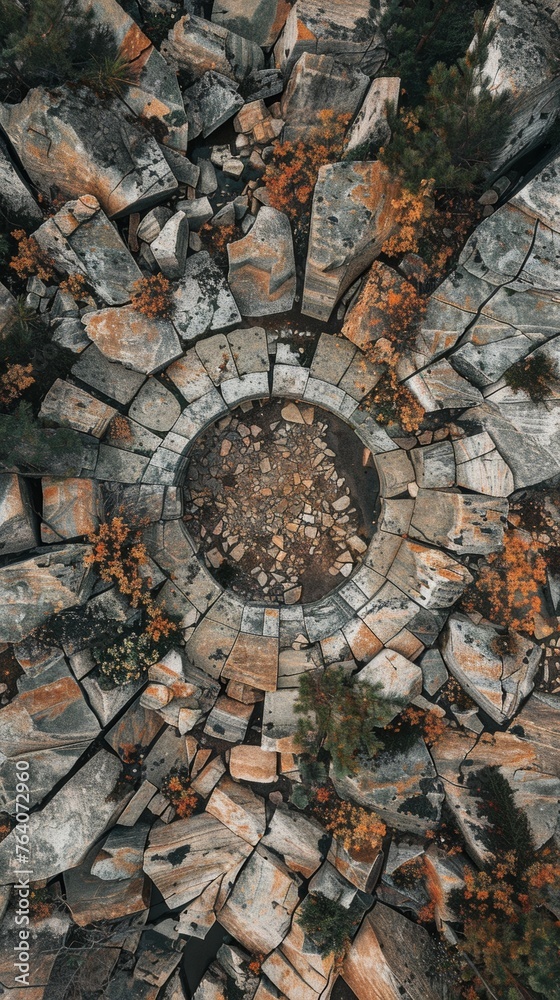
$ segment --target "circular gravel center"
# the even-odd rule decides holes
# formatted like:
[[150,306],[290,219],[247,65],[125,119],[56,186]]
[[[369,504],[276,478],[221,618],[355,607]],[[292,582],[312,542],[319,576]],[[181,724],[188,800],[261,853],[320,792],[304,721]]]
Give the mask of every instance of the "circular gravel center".
[[344,581],[360,561],[372,533],[378,481],[372,468],[363,466],[363,447],[351,429],[333,416],[312,406],[280,401],[229,414],[200,438],[192,452],[185,482],[185,522],[206,563],[220,582],[246,599],[290,604],[317,600]]

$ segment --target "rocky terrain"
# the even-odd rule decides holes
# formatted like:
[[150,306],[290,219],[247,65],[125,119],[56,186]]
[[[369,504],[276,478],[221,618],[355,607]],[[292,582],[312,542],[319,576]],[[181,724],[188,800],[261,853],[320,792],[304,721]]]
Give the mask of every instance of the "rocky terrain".
[[[214,4],[75,0],[64,14],[105,47],[95,70],[51,80],[29,62],[29,49],[0,47],[0,268],[0,996],[10,1000],[414,1000],[557,1000],[560,902],[560,149],[558,145],[560,5],[550,2],[487,4],[485,41],[466,7],[449,64],[479,52],[469,100],[501,109],[484,147],[483,168],[453,151],[446,176],[435,152],[414,188],[414,137],[429,132],[429,109],[412,104],[405,54],[397,48],[400,4],[303,0],[215,0]],[[445,3],[412,48],[418,66],[447,23]],[[405,134],[402,170],[390,159]],[[24,13],[31,30],[42,11],[32,5]]]

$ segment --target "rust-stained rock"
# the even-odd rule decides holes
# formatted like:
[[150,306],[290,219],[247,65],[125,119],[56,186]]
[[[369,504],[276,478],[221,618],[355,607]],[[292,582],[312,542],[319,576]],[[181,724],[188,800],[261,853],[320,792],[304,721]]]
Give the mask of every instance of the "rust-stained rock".
[[331,55],[320,55],[304,53],[295,65],[281,100],[281,115],[287,126],[287,134],[290,138],[305,139],[305,133],[311,127],[317,127],[320,114],[329,113],[343,130],[347,121],[351,119],[359,107],[369,85],[369,78],[357,68],[345,66]]
[[379,261],[374,261],[368,273],[357,298],[353,300],[345,316],[342,333],[359,348],[363,350],[372,342],[387,335],[388,316],[383,306],[389,293],[402,294],[411,294],[414,286],[389,266]]
[[466,495],[429,489],[419,489],[416,499],[408,532],[409,536],[459,553],[470,554],[485,554],[496,551],[502,547],[508,509],[507,501],[499,498],[491,498],[480,495]]
[[133,283],[141,277],[141,273],[115,227],[102,210],[96,197],[91,194],[84,194],[79,198],[66,204],[34,232],[34,238],[62,272],[83,275],[96,293],[109,305],[119,305],[130,301]]
[[391,202],[396,196],[396,187],[384,166],[377,162],[346,162],[327,165],[320,168],[314,194],[302,311],[306,315],[327,321],[339,298],[350,285],[373,261],[394,228],[394,212]]
[[[33,874],[37,880],[49,878],[81,863],[91,846],[116,819],[132,792],[117,787],[122,773],[122,765],[118,758],[108,752],[100,751],[92,757],[72,776],[43,808],[31,814],[28,823],[28,834],[34,845],[33,862]],[[22,867],[15,850],[15,830],[0,843],[0,884],[9,884],[18,881],[17,869]]]
[[18,642],[46,620],[50,615],[84,603],[90,595],[93,587],[93,572],[85,563],[85,558],[91,550],[89,545],[70,544],[63,546],[56,546],[29,559],[0,568],[0,641]]
[[470,572],[460,563],[443,552],[404,538],[387,575],[388,579],[403,592],[425,608],[447,608],[460,597],[464,589],[473,580]]
[[219,739],[234,743],[244,741],[249,721],[253,711],[253,705],[246,705],[222,695],[217,701],[208,716],[204,730],[207,733]]
[[41,538],[45,544],[92,534],[97,530],[101,514],[101,501],[99,484],[95,480],[83,478],[72,478],[64,479],[53,477],[43,477],[42,482],[43,505],[41,529]]
[[89,313],[85,316],[87,334],[105,356],[111,361],[117,361],[134,370],[150,374],[160,371],[181,355],[181,346],[174,328],[170,321],[165,319],[152,319],[130,306],[124,306],[120,308],[109,308]]
[[374,686],[381,685],[378,695],[387,705],[387,711],[393,718],[402,711],[405,704],[422,692],[422,672],[419,666],[392,649],[382,649],[356,676],[356,680],[370,684]]
[[266,784],[275,782],[277,774],[277,763],[276,754],[254,746],[240,745],[230,749],[229,767],[232,777],[237,780]]
[[58,378],[49,389],[42,402],[40,413],[41,418],[59,425],[65,425],[98,438],[103,436],[117,411],[114,407],[102,402],[80,388],[67,381]]
[[261,636],[248,633],[240,632],[231,650],[222,671],[222,676],[246,684],[264,691],[275,691],[277,684],[278,662],[278,638],[271,636]]
[[44,195],[77,198],[85,194],[94,195],[109,217],[114,217],[149,207],[175,191],[177,182],[156,141],[141,125],[131,121],[119,99],[100,103],[87,88],[64,86],[51,90],[40,87],[31,90],[19,105],[0,105],[0,121],[30,178]]
[[267,953],[280,944],[289,929],[292,915],[298,901],[298,881],[290,875],[286,867],[271,853],[259,846],[255,850],[236,881],[233,889],[218,916],[219,921],[226,930],[252,953]]
[[401,914],[379,902],[373,910],[367,914],[345,959],[341,975],[359,1000],[400,1000],[404,997],[411,1000],[442,1000],[446,994],[443,978],[430,971],[437,965],[434,946],[427,931]]
[[248,843],[231,831],[217,819],[205,813],[187,819],[177,820],[168,825],[153,829],[144,860],[144,870],[156,885],[171,908],[183,905],[196,898],[215,879],[233,869],[250,855],[252,848]]
[[37,674],[24,677],[19,681],[19,693],[0,712],[0,808],[12,813],[16,800],[16,785],[19,780],[15,764],[22,759],[28,760],[34,776],[29,792],[31,805],[38,804],[67,773],[99,733],[99,725],[95,716],[88,706],[79,685],[61,659]]
[[37,542],[37,531],[35,525],[28,488],[25,479],[14,474],[0,473],[0,554],[5,555],[23,551],[34,547]]
[[139,823],[132,828],[116,826],[101,846],[95,846],[81,865],[65,873],[64,880],[67,902],[75,922],[82,926],[101,920],[114,920],[146,910],[150,897],[149,884],[142,870],[143,850],[149,828]]
[[472,699],[500,725],[515,714],[521,702],[532,690],[535,676],[542,654],[540,647],[533,642],[510,630],[507,637],[507,645],[500,641],[500,636],[491,626],[474,624],[467,616],[453,615],[449,620],[442,636],[441,651],[447,667]]
[[296,289],[295,261],[291,228],[288,217],[274,208],[262,206],[254,225],[244,238],[228,245],[229,272],[228,281],[239,310],[243,316],[262,316],[291,310],[294,301]]
[[218,819],[232,831],[253,846],[257,844],[264,834],[266,825],[265,806],[264,799],[258,796],[248,788],[224,776],[214,789],[206,806],[206,812]]
[[241,0],[218,0],[212,7],[212,21],[245,38],[264,48],[269,48],[275,43],[291,10],[288,0]]
[[264,65],[264,56],[259,46],[222,26],[192,15],[186,14],[169,31],[167,40],[161,46],[161,53],[170,64],[185,72],[191,80],[200,79],[207,71],[215,71],[240,83],[246,79],[252,71],[262,69]]
[[368,850],[360,852],[348,850],[337,838],[333,837],[328,854],[328,862],[348,883],[365,892],[372,892],[378,878],[383,862],[383,854],[380,848],[380,843],[373,842]]
[[356,154],[363,150],[366,156],[371,156],[390,141],[391,131],[388,120],[388,111],[395,115],[397,109],[401,82],[399,77],[381,77],[372,81],[358,114],[347,135],[345,143],[345,150]]
[[359,66],[372,77],[384,61],[385,55],[377,29],[376,9],[366,0],[355,0],[341,4],[333,0],[297,0],[292,9],[274,51],[275,63],[287,75],[302,53],[330,54],[346,65]]

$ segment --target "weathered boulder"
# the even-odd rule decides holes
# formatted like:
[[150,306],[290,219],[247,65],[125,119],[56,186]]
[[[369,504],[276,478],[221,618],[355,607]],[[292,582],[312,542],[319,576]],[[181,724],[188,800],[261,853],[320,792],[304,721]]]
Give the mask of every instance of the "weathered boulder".
[[150,896],[150,888],[142,869],[143,850],[149,829],[147,825],[139,823],[132,828],[117,826],[111,831],[101,847],[95,846],[81,865],[65,873],[64,880],[67,900],[74,922],[81,926],[90,924],[97,920],[116,920],[130,914],[139,914],[146,909]]
[[306,53],[300,57],[293,69],[281,101],[281,115],[287,126],[287,135],[291,138],[304,138],[307,130],[311,127],[316,127],[319,113],[328,111],[342,123],[338,126],[342,129],[359,107],[366,93],[369,83],[368,77],[357,68],[346,66],[330,55],[317,55]]
[[275,782],[277,775],[277,761],[275,753],[264,750],[259,747],[243,745],[231,748],[229,762],[229,769],[233,778],[240,781],[247,781],[253,783],[266,784]]
[[188,88],[184,93],[188,116],[190,137],[194,139],[201,134],[206,137],[235,115],[243,106],[244,100],[239,91],[239,85],[223,74],[210,70]]
[[167,40],[161,46],[161,53],[170,64],[185,72],[191,80],[200,79],[207,71],[214,71],[241,83],[254,71],[264,68],[264,56],[259,46],[222,26],[192,15],[186,14],[169,31]]
[[292,914],[298,902],[298,881],[272,853],[259,846],[255,850],[239,875],[229,896],[218,915],[219,921],[228,932],[252,953],[267,953],[279,945],[289,930]]
[[30,806],[39,803],[67,773],[99,733],[99,724],[87,704],[78,683],[70,673],[62,658],[38,674],[20,679],[19,692],[6,707],[0,711],[1,728],[0,745],[0,808],[13,813],[16,801],[16,785],[19,779],[15,763],[23,759],[29,761],[33,774],[33,782],[30,786]]
[[443,633],[441,649],[447,668],[479,706],[497,722],[501,724],[516,713],[522,700],[531,692],[542,652],[539,646],[515,632],[508,631],[507,643],[500,642],[500,636],[491,626],[476,625],[466,616],[452,615]]
[[42,482],[43,505],[41,529],[41,538],[44,543],[52,543],[94,533],[98,527],[101,514],[101,501],[99,484],[94,480],[85,478],[69,478],[43,477]]
[[228,281],[242,316],[262,316],[291,310],[294,301],[296,289],[295,261],[290,223],[287,216],[273,208],[262,206],[250,232],[241,240],[228,244],[228,254],[229,264]]
[[111,361],[116,361],[133,370],[150,374],[160,371],[181,355],[181,346],[172,323],[165,319],[152,319],[130,306],[123,306],[119,308],[109,308],[87,313],[84,318],[87,334],[102,353]]
[[336,56],[341,63],[360,67],[370,76],[374,76],[384,61],[385,55],[377,29],[378,17],[369,0],[357,0],[341,5],[334,0],[298,0],[293,6],[274,51],[275,64],[287,75],[302,53],[329,54]]
[[375,686],[380,685],[378,696],[388,703],[386,712],[393,718],[400,712],[410,700],[420,694],[422,690],[422,672],[419,666],[392,649],[383,649],[364,667],[356,675],[356,680]]
[[0,473],[0,554],[5,555],[26,550],[34,547],[37,543],[37,532],[28,488],[25,479],[14,474]]
[[287,0],[219,0],[213,4],[212,13],[212,21],[266,49],[272,47],[284,25],[291,8]]
[[502,548],[508,510],[507,500],[479,495],[467,495],[427,489],[420,489],[416,498],[408,531],[408,536],[464,554],[476,553],[485,554]]
[[228,328],[240,322],[241,316],[232,293],[222,272],[205,250],[188,258],[181,280],[173,295],[174,302],[173,323],[182,340],[189,342],[206,333]]
[[418,739],[409,747],[401,750],[392,748],[381,753],[365,765],[361,765],[355,774],[342,777],[332,773],[331,777],[338,793],[343,798],[349,798],[361,805],[376,812],[384,821],[400,830],[422,833],[435,828],[440,820],[443,797],[443,790],[429,753],[422,739]]
[[66,203],[58,212],[35,231],[34,238],[61,271],[84,276],[97,294],[109,305],[119,305],[130,301],[132,284],[141,277],[141,273],[115,227],[102,210],[96,197],[91,194],[84,194],[76,200]]
[[379,253],[383,244],[394,228],[392,200],[396,195],[396,187],[383,165],[377,162],[346,162],[327,165],[320,168],[314,193],[302,313],[327,321],[339,297]]
[[442,1000],[447,993],[443,974],[434,973],[437,964],[435,947],[426,929],[411,921],[397,911],[378,902],[371,912],[367,914],[344,962],[341,975],[353,991],[358,1000],[400,1000],[404,996],[413,1000]]
[[65,85],[56,89],[34,88],[19,105],[0,105],[0,124],[6,132],[31,180],[44,195],[51,196],[79,197],[85,193],[94,195],[110,218],[145,208],[163,199],[177,189],[177,183],[156,140],[141,125],[129,120],[120,101],[100,102],[92,100],[92,93],[86,88]]
[[249,789],[224,775],[213,790],[206,807],[206,812],[220,821],[234,833],[253,846],[257,844],[264,834],[266,825],[265,804],[264,800]]
[[284,806],[277,807],[262,842],[264,846],[282,857],[287,867],[293,872],[300,874],[305,878],[310,878],[320,866],[323,856],[326,841],[325,832],[318,822],[296,810],[292,810]]
[[0,206],[3,215],[12,226],[20,225],[27,229],[39,224],[42,220],[42,214],[30,188],[12,161],[5,143],[0,136]]
[[[122,771],[121,761],[109,752],[99,751],[72,776],[43,808],[31,814],[28,823],[28,832],[33,844],[33,875],[37,880],[46,879],[80,864],[93,844],[118,815],[130,794],[117,788]],[[17,869],[22,867],[15,850],[16,832],[12,831],[0,844],[0,885],[10,884],[18,880]]]
[[176,212],[164,225],[160,232],[151,243],[150,248],[162,272],[167,278],[174,279],[179,278],[183,275],[188,251],[189,224],[184,212]]
[[237,869],[251,853],[252,848],[247,842],[231,831],[217,819],[207,814],[200,814],[188,819],[178,820],[166,826],[154,828],[150,836],[149,846],[145,853],[144,870],[156,885],[171,908],[185,904],[199,896],[206,887],[217,878]]
[[556,71],[556,54],[560,41],[560,26],[541,5],[525,3],[521,0],[496,0],[485,25],[494,31],[488,46],[488,52],[482,71],[489,79],[492,91],[497,94],[509,93],[513,100],[513,119],[508,139],[495,158],[494,167],[499,170],[522,152],[527,152],[540,142],[556,119],[560,108],[560,84]]
[[53,614],[84,603],[90,595],[93,587],[93,573],[85,563],[85,557],[91,551],[88,545],[70,544],[63,546],[54,546],[32,558],[0,568],[0,641],[17,642],[26,636]]
[[388,579],[405,594],[425,608],[445,608],[453,604],[461,595],[464,589],[472,579],[470,572],[461,564],[443,552],[404,538],[387,575]]
[[345,151],[355,155],[363,153],[363,158],[370,157],[389,142],[391,136],[391,132],[388,120],[388,109],[394,114],[397,110],[400,90],[400,77],[382,77],[372,81],[366,95],[362,105],[346,137],[345,144]]

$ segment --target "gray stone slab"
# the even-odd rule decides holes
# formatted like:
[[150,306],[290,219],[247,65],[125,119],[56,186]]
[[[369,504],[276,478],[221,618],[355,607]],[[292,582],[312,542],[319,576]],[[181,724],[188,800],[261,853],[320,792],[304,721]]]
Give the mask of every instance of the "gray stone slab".
[[310,641],[315,642],[328,636],[348,622],[353,616],[352,610],[337,594],[332,594],[314,604],[305,606],[304,615],[306,630]]
[[72,369],[73,376],[107,396],[122,404],[128,404],[136,394],[145,381],[146,376],[138,372],[132,371],[119,363],[109,361],[93,343],[92,345],[82,352]]
[[117,412],[115,408],[102,402],[80,388],[67,381],[58,378],[50,388],[44,398],[41,406],[40,415],[42,419],[71,427],[79,431],[101,438],[105,433],[110,422]]
[[140,481],[149,461],[147,457],[107,445],[101,444],[99,450],[99,454],[95,470],[95,479],[114,481],[124,483],[136,483]]
[[380,426],[374,418],[367,411],[358,409],[353,411],[348,421],[354,428],[357,435],[371,452],[375,455],[392,451],[397,450],[398,446],[389,436],[384,428]]
[[188,439],[192,440],[208,426],[227,412],[227,406],[219,392],[214,388],[212,391],[196,400],[185,409],[174,426],[172,432]]
[[184,275],[174,295],[174,311],[173,322],[181,338],[186,341],[192,341],[208,332],[228,328],[240,322],[241,316],[226,280],[222,273],[205,250],[187,259]]
[[221,387],[222,396],[227,405],[231,408],[246,400],[268,398],[270,394],[268,378],[268,372],[256,372],[241,376],[238,380],[235,378],[224,382]]
[[181,411],[181,405],[174,395],[157,379],[149,378],[144,384],[130,406],[128,413],[130,417],[145,427],[155,431],[164,432],[169,430],[179,418]]
[[319,379],[312,378],[311,374],[306,385],[303,398],[307,401],[314,403],[322,407],[335,413],[339,412],[345,397],[343,390],[329,383]]
[[226,334],[219,334],[199,342],[195,349],[214,385],[218,386],[228,379],[238,377],[238,373]]
[[280,364],[276,363],[274,366],[273,377],[273,385],[272,392],[273,396],[285,397],[299,399],[303,397],[309,376],[309,369],[305,368],[301,368],[295,364]]
[[231,331],[227,337],[239,376],[255,372],[268,372],[270,364],[266,331],[261,327],[251,327],[253,328]]
[[356,354],[356,347],[346,338],[323,333],[320,338],[311,365],[310,374],[313,379],[319,379],[330,383],[334,385],[338,385]]
[[190,403],[204,395],[213,389],[213,383],[195,349],[191,348],[183,356],[166,369],[165,373],[177,387],[186,401]]

